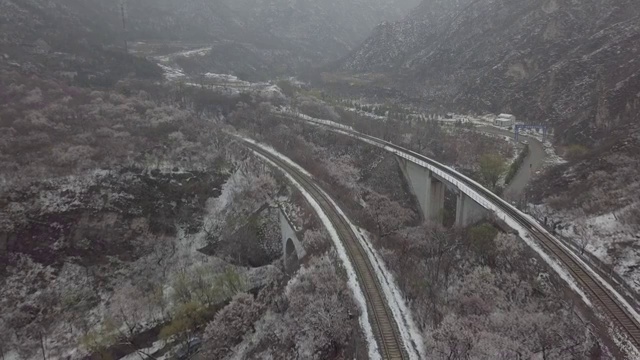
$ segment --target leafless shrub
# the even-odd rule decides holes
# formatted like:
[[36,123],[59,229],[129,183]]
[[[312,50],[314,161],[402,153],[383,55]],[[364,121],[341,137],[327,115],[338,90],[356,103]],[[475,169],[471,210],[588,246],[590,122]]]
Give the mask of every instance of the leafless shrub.
[[214,321],[209,324],[205,330],[204,339],[206,345],[202,353],[209,358],[221,359],[230,352],[233,347],[241,341],[244,334],[253,330],[253,323],[260,317],[262,313],[263,306],[255,300],[253,296],[248,294],[239,294],[223,309],[216,315]]

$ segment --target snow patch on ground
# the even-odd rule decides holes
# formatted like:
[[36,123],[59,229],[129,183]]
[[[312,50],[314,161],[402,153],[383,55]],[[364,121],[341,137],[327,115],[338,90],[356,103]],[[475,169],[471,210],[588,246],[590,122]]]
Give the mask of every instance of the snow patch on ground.
[[617,220],[614,214],[610,213],[591,218],[589,222],[594,226],[598,227],[602,230],[607,231],[613,231],[620,228],[620,224]]
[[260,95],[271,99],[275,97],[280,97],[284,98],[284,94],[283,94],[281,89],[276,85],[269,85],[260,90]]
[[252,84],[249,82],[241,80],[236,76],[231,75],[227,74],[207,73],[204,76],[208,79],[215,81],[220,82],[232,83],[238,85],[249,86]]
[[185,57],[204,56],[211,52],[212,47],[205,47],[191,50],[187,50],[167,55],[163,55],[154,57],[157,61],[164,63],[172,62],[175,58],[180,57]]
[[344,109],[351,112],[355,113],[361,116],[367,117],[376,120],[383,121],[387,120],[387,116],[381,116],[371,113],[353,108],[347,107],[344,108]]
[[290,166],[294,167],[299,171],[305,175],[312,178],[314,177],[307,171],[301,167],[296,163],[273,148],[269,146],[255,141],[249,138],[239,137],[244,141],[250,143],[259,147],[277,157],[281,160],[287,162]]
[[158,65],[164,70],[165,78],[169,81],[184,81],[188,78],[190,81],[183,82],[185,86],[201,88],[205,88],[210,90],[214,90],[224,95],[231,96],[236,96],[244,93],[255,94],[259,97],[272,100],[275,99],[284,99],[285,97],[281,90],[277,85],[265,82],[253,83],[241,80],[232,75],[210,73],[204,74],[204,79],[200,78],[200,82],[193,82],[197,79],[188,77],[181,68],[174,64],[165,64],[159,63]]
[[200,56],[204,56],[210,53],[212,49],[212,47],[206,47],[202,48],[191,50],[180,52],[174,55],[176,56],[187,57]]
[[[576,255],[565,245],[562,242],[558,241],[558,245],[568,251],[572,254],[572,258],[580,264],[584,268],[613,295],[615,296],[618,301],[637,322],[640,322],[640,315],[627,301],[616,289],[614,289],[610,283],[604,279],[596,272],[584,261]],[[551,236],[545,229],[538,225],[537,228],[540,231],[550,236]],[[535,222],[534,218],[527,214],[522,214],[526,217],[531,221]]]
[[204,56],[212,51],[212,47],[206,47],[198,49],[183,51],[167,55],[157,56],[153,58],[163,70],[166,80],[171,81],[181,81],[190,80],[185,83],[186,86],[206,88],[219,91],[220,93],[231,96],[238,95],[242,93],[254,93],[262,97],[270,99],[277,98],[285,98],[281,90],[277,85],[267,82],[262,82],[254,83],[242,80],[236,76],[228,74],[221,74],[208,72],[198,79],[187,76],[182,68],[175,62],[176,58],[185,57]]
[[640,270],[638,266],[640,262],[640,231],[620,220],[621,215],[635,206],[640,206],[640,204],[632,205],[612,213],[590,216],[574,211],[556,211],[545,205],[531,205],[528,210],[540,220],[546,218],[548,223],[553,225],[557,234],[563,238],[577,245],[583,235],[575,226],[588,226],[588,234],[587,243],[585,250],[606,264],[610,262],[609,250],[614,249],[617,244],[632,244],[625,247],[620,264],[614,270],[636,293],[640,293]]
[[614,327],[609,327],[609,333],[612,337],[613,340],[620,349],[628,355],[628,359],[640,359],[640,351],[636,347],[632,345],[632,343],[627,335],[620,333],[618,329]]
[[157,56],[153,58],[158,62],[158,64],[164,72],[166,79],[170,81],[175,81],[181,79],[186,78],[184,71],[175,63],[175,59],[179,57],[184,57],[203,56],[209,53],[213,49],[210,47],[196,49],[184,51],[171,54],[167,55]]
[[175,81],[179,79],[185,78],[186,76],[182,69],[181,69],[177,67],[173,67],[159,63],[160,68],[164,71],[165,77],[167,80],[171,81]]
[[556,152],[554,147],[552,143],[546,140],[543,144],[546,155],[544,167],[549,167],[553,166],[560,165],[567,163],[568,161],[559,156]]

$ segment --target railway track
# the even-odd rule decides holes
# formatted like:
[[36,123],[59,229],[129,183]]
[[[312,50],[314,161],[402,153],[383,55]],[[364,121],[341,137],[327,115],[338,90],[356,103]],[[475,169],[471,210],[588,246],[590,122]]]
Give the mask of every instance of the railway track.
[[514,219],[519,224],[529,230],[529,234],[541,244],[545,249],[568,269],[594,303],[604,310],[612,321],[629,336],[636,348],[640,350],[640,324],[621,301],[594,274],[584,263],[578,260],[576,255],[559,241],[550,235],[537,223],[530,220],[505,201],[487,189],[447,167],[422,155],[376,138],[364,135],[371,141],[375,141],[420,159],[457,178],[478,193],[482,195]]
[[309,122],[315,122],[321,125],[383,148],[391,148],[396,151],[416,158],[442,171],[455,178],[488,200],[522,226],[528,230],[530,235],[539,243],[554,257],[564,265],[570,272],[595,305],[602,309],[617,326],[626,333],[636,349],[640,350],[640,324],[628,308],[628,304],[624,304],[625,300],[620,300],[621,296],[616,296],[612,287],[608,288],[598,276],[595,270],[588,269],[588,265],[579,260],[577,256],[557,239],[550,235],[541,225],[527,218],[515,208],[499,197],[467,177],[446,166],[435,161],[425,156],[378,138],[357,132],[349,127],[337,124],[333,125],[325,121],[301,120]]
[[355,269],[358,280],[366,299],[369,318],[382,358],[391,360],[402,359],[410,359],[403,343],[399,330],[377,278],[373,267],[366,253],[346,219],[340,215],[327,195],[307,176],[285,161],[254,144],[247,142],[243,143],[247,147],[271,161],[295,179],[318,203],[331,222],[342,242]]

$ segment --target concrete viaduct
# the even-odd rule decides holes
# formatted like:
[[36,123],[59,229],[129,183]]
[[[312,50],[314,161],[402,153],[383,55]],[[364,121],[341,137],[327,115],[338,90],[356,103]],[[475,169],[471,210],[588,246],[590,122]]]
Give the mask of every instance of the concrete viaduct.
[[[443,218],[445,197],[445,187],[453,190],[457,195],[456,226],[467,226],[476,222],[488,215],[489,211],[461,190],[454,180],[443,174],[439,174],[427,167],[410,160],[396,153],[396,158],[403,173],[413,193],[417,198],[422,216],[426,220],[437,222],[442,222]],[[278,212],[281,234],[282,251],[284,259],[285,271],[289,274],[295,273],[300,265],[300,261],[306,256],[306,252],[289,218],[280,206],[275,206]]]
[[441,223],[443,219],[445,194],[445,188],[449,188],[455,192],[457,196],[456,217],[456,225],[463,227],[473,224],[489,214],[487,210],[463,192],[454,184],[428,168],[419,165],[403,157],[396,156],[401,169],[413,193],[417,199],[424,219]]
[[437,222],[442,222],[444,211],[445,187],[457,193],[456,220],[455,226],[465,227],[472,224],[491,214],[497,210],[496,206],[485,197],[480,194],[461,179],[466,178],[460,174],[451,175],[451,171],[443,171],[444,166],[431,160],[427,161],[420,156],[414,155],[405,149],[364,134],[358,133],[351,127],[330,121],[313,118],[304,114],[281,112],[281,114],[292,116],[296,119],[326,127],[334,131],[360,140],[390,152],[394,154],[411,189],[419,204],[421,213],[425,220]]
[[[439,174],[429,168],[396,154],[396,158],[403,173],[413,193],[417,198],[422,216],[426,220],[442,223],[443,218],[445,194],[445,188],[451,189],[457,194],[456,221],[456,226],[468,226],[480,220],[490,212],[461,190],[453,179],[448,179],[447,175]],[[280,206],[276,206],[278,212],[281,234],[282,251],[284,259],[285,271],[289,274],[295,273],[300,265],[300,261],[306,256],[306,252],[295,231],[291,221]]]
[[[445,188],[449,188],[457,194],[456,221],[457,226],[468,226],[480,220],[488,215],[489,211],[460,189],[456,181],[443,174],[439,174],[425,166],[400,155],[396,153],[396,158],[412,192],[417,198],[422,216],[426,220],[442,223],[443,218],[445,198]],[[282,249],[285,271],[290,275],[296,272],[300,265],[300,261],[306,256],[306,252],[289,218],[279,205],[272,208],[277,209],[280,225]]]

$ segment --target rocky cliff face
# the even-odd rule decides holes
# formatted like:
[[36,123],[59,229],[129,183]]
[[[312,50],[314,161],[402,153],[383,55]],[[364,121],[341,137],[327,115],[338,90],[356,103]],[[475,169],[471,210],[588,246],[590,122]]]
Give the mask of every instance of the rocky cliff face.
[[386,72],[394,75],[394,86],[420,101],[458,111],[493,112],[512,112],[527,123],[545,123],[555,127],[558,140],[568,143],[579,142],[591,146],[612,131],[636,120],[640,104],[640,63],[638,59],[640,43],[640,8],[632,1],[595,0],[575,1],[551,0],[538,1],[520,0],[460,0],[454,1],[426,0],[404,21],[379,25],[371,37],[342,63],[343,69],[356,72]]

